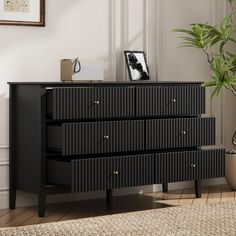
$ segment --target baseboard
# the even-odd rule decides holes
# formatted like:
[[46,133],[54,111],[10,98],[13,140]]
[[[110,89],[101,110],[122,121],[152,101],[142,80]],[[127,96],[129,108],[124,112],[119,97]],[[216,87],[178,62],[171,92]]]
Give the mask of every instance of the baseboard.
[[[72,194],[65,194],[51,195],[47,197],[47,203],[51,203],[66,202],[82,200],[88,199],[105,198],[105,191],[97,191],[95,192],[82,193]],[[118,196],[134,194],[140,194],[153,192],[162,191],[162,187],[159,183],[159,185],[155,185],[135,187],[129,188],[117,189],[113,190],[114,196]],[[36,205],[38,204],[38,200],[37,195],[18,191],[17,196],[16,207],[22,207]],[[184,182],[172,183],[169,184],[169,190],[173,190],[177,189],[194,187],[193,181]],[[0,191],[0,209],[8,208],[8,203],[9,195],[8,191]],[[225,178],[217,178],[219,179],[203,180],[202,182],[202,186],[215,185],[226,184]]]

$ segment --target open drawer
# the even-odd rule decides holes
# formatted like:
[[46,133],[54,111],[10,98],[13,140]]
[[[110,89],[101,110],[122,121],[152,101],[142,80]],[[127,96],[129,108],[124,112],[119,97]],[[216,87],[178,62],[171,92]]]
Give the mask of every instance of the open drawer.
[[47,182],[51,184],[61,184],[71,186],[72,192],[81,192],[119,188],[146,185],[150,185],[154,183],[154,156],[151,154],[145,154],[141,155],[135,155],[111,157],[98,158],[82,159],[68,161],[50,160],[47,161]]
[[49,90],[47,90],[47,113],[55,120],[64,120],[87,119],[111,118],[130,117],[135,117],[135,87],[56,87]]
[[49,151],[55,151],[60,152],[60,154],[64,156],[81,155],[93,154],[110,153],[143,150],[145,145],[145,132],[144,121],[140,120],[132,120],[130,121],[119,121],[97,122],[64,123],[60,125],[49,125],[47,131],[47,147]]

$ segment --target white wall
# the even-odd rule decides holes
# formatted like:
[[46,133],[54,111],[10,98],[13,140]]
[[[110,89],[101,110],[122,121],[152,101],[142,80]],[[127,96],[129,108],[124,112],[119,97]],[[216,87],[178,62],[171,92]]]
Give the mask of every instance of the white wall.
[[[105,74],[106,80],[128,80],[123,54],[123,49],[146,50],[152,80],[171,81],[203,81],[209,79],[210,73],[203,55],[198,51],[191,49],[181,49],[177,48],[179,41],[176,33],[170,32],[173,28],[184,27],[193,22],[208,22],[217,23],[226,12],[224,1],[219,0],[90,0],[48,0],[46,4],[46,28],[15,26],[0,26],[0,107],[1,113],[0,124],[0,207],[7,207],[8,187],[8,90],[7,81],[59,81],[59,62],[61,58],[73,58],[77,56],[81,59],[103,59],[105,63]],[[235,98],[226,93],[212,102],[207,97],[207,114],[217,115],[217,143],[224,143],[229,147],[232,132],[236,127],[234,120],[236,116],[231,110],[235,105]],[[19,204],[23,204],[23,200],[20,200]]]

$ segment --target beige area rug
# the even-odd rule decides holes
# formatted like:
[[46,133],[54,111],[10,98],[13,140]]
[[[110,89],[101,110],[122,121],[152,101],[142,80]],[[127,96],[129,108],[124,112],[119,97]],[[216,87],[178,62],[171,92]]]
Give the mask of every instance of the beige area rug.
[[177,207],[158,209],[111,215],[90,218],[54,223],[50,223],[38,225],[12,228],[0,229],[0,236],[7,236],[14,235],[21,236],[32,236],[36,235],[49,236],[88,235],[153,235],[170,236],[189,235],[193,236],[197,235],[206,236],[210,235],[229,236],[236,236],[236,201],[230,201],[228,202],[222,202],[214,204],[202,205],[186,207]]

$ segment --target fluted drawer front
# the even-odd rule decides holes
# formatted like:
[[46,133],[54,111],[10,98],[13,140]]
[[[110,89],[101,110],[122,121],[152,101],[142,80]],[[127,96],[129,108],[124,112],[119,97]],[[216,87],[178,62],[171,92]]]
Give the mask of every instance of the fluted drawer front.
[[47,183],[52,184],[58,184],[65,185],[70,187],[72,192],[85,192],[90,191],[103,190],[107,189],[108,178],[107,171],[107,158],[93,158],[89,159],[81,159],[68,161],[50,160],[47,161]]
[[117,188],[146,185],[154,184],[154,155],[145,154],[147,155],[137,155],[123,156],[100,158],[95,158],[72,160],[67,162],[51,160],[47,161],[47,182],[53,184],[61,184],[65,185],[70,186],[72,192],[83,192],[100,190],[104,190],[110,188]]
[[109,158],[107,160],[107,168],[108,172],[109,180],[108,184],[109,188],[118,188],[129,187],[134,186],[149,185],[154,183],[154,156],[150,154],[151,155],[145,154],[147,155],[137,155],[125,156]]
[[166,153],[160,153],[156,154],[155,161],[155,174],[156,172],[155,179],[158,184],[160,179],[160,178],[166,182],[174,182],[191,180],[198,179],[205,179],[210,178],[225,177],[225,149],[202,149],[204,150],[190,151],[185,151]]
[[108,184],[107,163],[107,158],[90,158],[92,159],[72,160],[72,182],[71,184],[72,188],[72,192],[85,192],[90,191],[103,190],[107,189]]
[[221,148],[223,149],[202,150],[199,164],[199,168],[197,169],[198,177],[203,179],[212,178],[224,177],[225,175],[225,149]]
[[136,89],[137,93],[136,94],[136,106],[137,110],[136,112],[137,116],[157,116],[180,115],[188,115],[201,114],[205,113],[205,89],[200,86],[192,85],[194,86],[161,86],[139,87]]
[[133,120],[135,121],[121,121],[99,122],[92,122],[70,123],[64,123],[60,126],[54,126],[48,127],[48,149],[60,151],[64,156],[71,155],[96,154],[102,153],[123,152],[128,151],[143,150],[145,145],[144,142],[145,138],[144,125],[144,121],[138,120],[139,121]]
[[129,87],[67,87],[61,88],[53,88],[50,92],[53,94],[48,98],[52,100],[52,106],[47,106],[52,108],[52,115],[53,119],[58,120],[76,119],[97,118],[129,117],[134,116],[135,108],[135,88]]
[[195,147],[207,145],[211,145],[215,144],[215,118],[178,118],[176,119],[163,119],[147,120],[146,127],[146,148],[150,150],[151,149],[163,149],[174,148],[191,147]]

